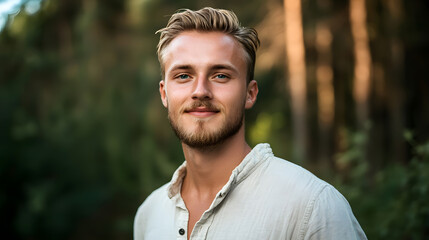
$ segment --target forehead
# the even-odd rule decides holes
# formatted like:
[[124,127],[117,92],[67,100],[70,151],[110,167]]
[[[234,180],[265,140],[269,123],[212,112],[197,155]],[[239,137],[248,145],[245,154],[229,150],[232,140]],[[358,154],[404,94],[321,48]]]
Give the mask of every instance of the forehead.
[[163,52],[163,61],[166,73],[173,65],[182,64],[198,67],[202,67],[215,64],[232,64],[240,71],[245,71],[246,64],[245,63],[245,52],[241,45],[231,36],[221,32],[209,32],[185,31],[173,39]]

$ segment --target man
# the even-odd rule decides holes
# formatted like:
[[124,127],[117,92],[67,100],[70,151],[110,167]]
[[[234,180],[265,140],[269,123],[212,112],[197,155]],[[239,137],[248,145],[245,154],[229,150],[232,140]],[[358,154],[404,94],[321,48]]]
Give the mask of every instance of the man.
[[172,128],[181,141],[186,161],[176,170],[171,181],[152,193],[140,207],[136,215],[134,225],[134,239],[322,239],[366,239],[365,235],[354,216],[345,198],[330,185],[298,166],[274,156],[268,144],[260,144],[251,149],[245,140],[244,119],[244,111],[254,105],[258,92],[258,86],[253,77],[255,54],[259,41],[255,30],[240,26],[237,18],[233,12],[209,8],[205,8],[197,11],[185,10],[172,16],[166,27],[158,31],[161,35],[158,47],[158,55],[162,71],[163,79],[158,86],[163,104],[168,110],[168,115]]

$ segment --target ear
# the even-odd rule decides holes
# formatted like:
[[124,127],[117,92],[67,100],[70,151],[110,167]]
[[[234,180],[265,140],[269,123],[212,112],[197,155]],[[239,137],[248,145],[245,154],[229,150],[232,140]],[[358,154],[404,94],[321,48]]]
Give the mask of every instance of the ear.
[[168,104],[166,93],[166,88],[164,80],[161,80],[159,84],[159,90],[162,102],[165,108],[166,107],[167,109],[168,105],[167,102]]
[[258,93],[258,86],[256,80],[251,80],[253,81],[250,81],[247,87],[247,93],[245,105],[245,109],[248,109],[252,108],[256,101]]

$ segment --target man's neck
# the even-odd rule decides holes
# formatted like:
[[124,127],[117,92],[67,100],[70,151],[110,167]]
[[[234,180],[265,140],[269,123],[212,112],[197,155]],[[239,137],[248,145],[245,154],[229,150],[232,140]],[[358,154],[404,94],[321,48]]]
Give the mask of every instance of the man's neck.
[[244,126],[236,134],[220,144],[206,149],[198,149],[192,148],[185,144],[182,144],[185,157],[187,164],[187,172],[182,187],[182,191],[191,191],[195,194],[199,195],[201,198],[212,197],[227,183],[233,170],[238,166],[251,149],[244,139]]

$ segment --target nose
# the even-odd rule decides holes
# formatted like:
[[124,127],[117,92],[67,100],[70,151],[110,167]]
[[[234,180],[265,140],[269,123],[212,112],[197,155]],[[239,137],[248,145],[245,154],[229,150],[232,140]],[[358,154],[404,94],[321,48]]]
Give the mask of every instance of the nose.
[[192,94],[192,99],[197,100],[207,100],[212,98],[212,93],[210,88],[210,84],[208,79],[201,77],[195,81],[195,83],[194,88]]

